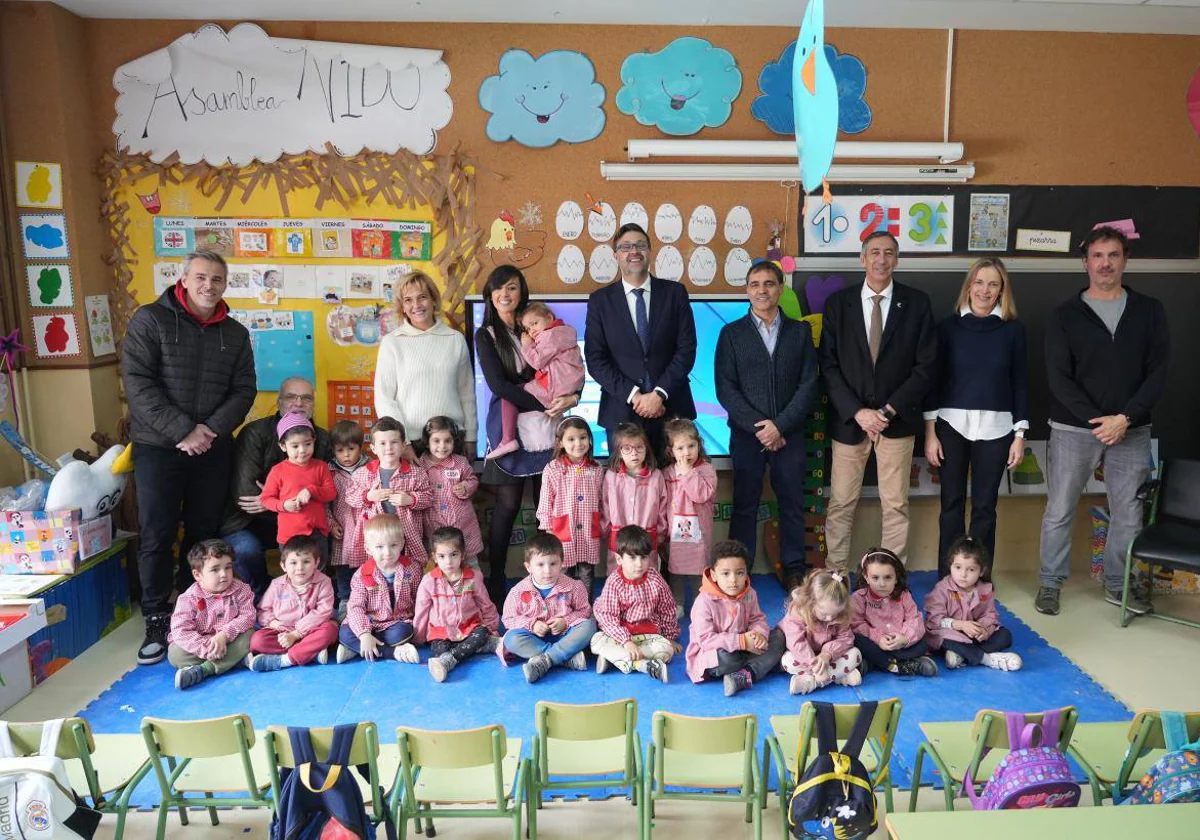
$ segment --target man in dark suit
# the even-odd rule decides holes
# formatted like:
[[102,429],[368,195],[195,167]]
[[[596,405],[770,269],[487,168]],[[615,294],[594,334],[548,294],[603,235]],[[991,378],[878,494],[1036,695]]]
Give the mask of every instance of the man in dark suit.
[[922,426],[921,405],[936,372],[937,338],[928,295],[892,280],[898,261],[898,241],[882,230],[866,238],[860,258],[865,270],[865,283],[839,291],[826,302],[819,356],[830,402],[829,434],[832,440],[831,497],[825,522],[829,567],[850,571],[850,536],[866,465],[872,451],[876,457],[882,518],[882,546],[907,561],[909,479],[915,435]]
[[686,289],[679,283],[650,277],[650,238],[639,225],[631,223],[620,227],[613,242],[622,279],[589,296],[585,333],[585,356],[588,372],[602,389],[597,422],[607,430],[610,455],[615,456],[612,433],[621,422],[636,422],[644,428],[657,457],[664,451],[663,420],[673,416],[695,419],[696,413],[688,381],[696,356],[696,337],[694,319]]
[[757,515],[765,473],[770,466],[771,484],[778,500],[782,549],[783,582],[786,588],[799,583],[805,572],[803,490],[799,478],[804,471],[805,451],[803,424],[815,398],[818,374],[816,353],[809,323],[788,318],[778,307],[785,283],[783,273],[773,262],[758,262],[748,273],[746,288],[752,309],[747,315],[722,327],[715,355],[715,379],[718,402],[726,409],[730,431],[730,450],[734,473],[733,507],[728,536],[745,544],[754,559],[758,528]]

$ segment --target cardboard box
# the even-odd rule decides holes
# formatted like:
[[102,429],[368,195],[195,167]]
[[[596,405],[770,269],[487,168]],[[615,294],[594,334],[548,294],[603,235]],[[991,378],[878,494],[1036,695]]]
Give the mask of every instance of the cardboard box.
[[42,599],[12,599],[0,601],[0,713],[6,710],[30,693],[33,684],[27,639],[47,626],[45,607]]
[[0,713],[5,711],[29,694],[32,689],[32,681],[27,642],[23,641],[0,655]]
[[81,560],[102,552],[111,545],[111,519],[108,514],[86,522],[81,521],[81,513],[78,509],[55,511],[0,511],[0,574],[72,574]]

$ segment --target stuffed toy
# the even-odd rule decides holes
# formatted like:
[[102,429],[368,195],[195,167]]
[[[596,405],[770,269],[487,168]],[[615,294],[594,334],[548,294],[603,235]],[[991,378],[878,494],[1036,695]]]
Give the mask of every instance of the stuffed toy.
[[82,461],[72,461],[65,464],[51,480],[46,500],[46,510],[81,509],[83,520],[89,520],[113,511],[121,499],[132,467],[132,458],[120,457],[126,455],[132,446],[111,446],[100,458],[90,465]]

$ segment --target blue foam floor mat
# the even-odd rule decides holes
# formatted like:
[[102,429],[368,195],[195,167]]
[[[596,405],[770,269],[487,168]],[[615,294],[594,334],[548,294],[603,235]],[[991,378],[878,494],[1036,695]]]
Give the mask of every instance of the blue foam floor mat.
[[[184,692],[173,689],[173,669],[166,663],[133,669],[81,712],[98,733],[137,733],[144,715],[190,720],[240,712],[249,714],[257,729],[270,724],[320,726],[368,720],[376,722],[383,742],[394,742],[398,724],[435,729],[469,728],[489,723],[502,723],[510,735],[528,740],[533,728],[533,708],[538,700],[589,703],[632,697],[639,703],[639,727],[644,744],[649,741],[652,712],[659,709],[692,715],[758,714],[760,735],[769,733],[771,715],[796,714],[805,698],[789,696],[787,674],[774,675],[734,698],[725,698],[720,682],[692,685],[686,674],[682,654],[669,665],[670,684],[664,685],[641,674],[624,675],[614,670],[602,675],[555,669],[535,685],[526,684],[520,667],[502,667],[494,656],[479,656],[456,669],[445,684],[434,683],[423,666],[357,660],[342,665],[312,666],[256,675],[241,668]],[[1021,672],[1008,673],[972,666],[927,679],[871,672],[858,688],[831,686],[809,696],[838,704],[900,696],[904,707],[892,767],[896,787],[906,789],[911,785],[913,762],[921,737],[919,722],[970,721],[980,708],[1033,711],[1069,705],[1077,707],[1081,722],[1129,720],[1131,711],[1003,606],[1001,591],[1000,615],[1025,663]],[[753,577],[763,609],[772,623],[782,616],[784,592],[773,576]],[[909,584],[919,604],[937,580],[934,571],[910,574]],[[135,799],[139,805],[155,804],[157,792],[146,786]],[[927,761],[922,783],[936,781]],[[686,620],[681,640],[686,648],[688,630]]]

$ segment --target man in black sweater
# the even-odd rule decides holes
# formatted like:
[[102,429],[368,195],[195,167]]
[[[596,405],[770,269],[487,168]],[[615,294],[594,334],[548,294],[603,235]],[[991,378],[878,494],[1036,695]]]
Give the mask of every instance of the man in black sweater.
[[[1057,307],[1046,328],[1045,344],[1051,403],[1047,503],[1042,524],[1040,586],[1034,605],[1039,612],[1054,615],[1059,612],[1060,590],[1069,573],[1071,526],[1084,485],[1102,459],[1110,516],[1104,562],[1106,601],[1120,605],[1127,549],[1142,523],[1142,505],[1136,493],[1151,471],[1150,413],[1165,388],[1170,339],[1163,304],[1121,284],[1128,257],[1128,242],[1121,231],[1104,225],[1094,229],[1083,241],[1081,250],[1090,285]],[[1133,612],[1145,613],[1150,607],[1142,598],[1132,598],[1129,607]]]
[[733,509],[728,536],[745,544],[752,559],[755,555],[758,529],[757,515],[766,469],[770,466],[771,484],[779,503],[783,575],[785,588],[800,582],[806,570],[804,543],[803,492],[800,479],[805,462],[804,420],[816,397],[817,363],[809,323],[790,319],[778,308],[784,281],[783,273],[774,263],[760,262],[748,272],[746,287],[752,310],[745,317],[725,325],[719,334],[714,367],[717,399],[727,412],[734,474]]
[[935,375],[937,348],[936,331],[927,294],[892,280],[898,261],[898,242],[888,233],[879,230],[863,242],[861,260],[865,270],[865,282],[836,293],[826,301],[819,358],[830,401],[831,471],[831,496],[826,518],[827,563],[831,568],[850,571],[850,536],[866,465],[873,450],[876,458],[882,518],[881,545],[907,561],[908,517],[908,491],[915,435],[923,424],[921,407]]

